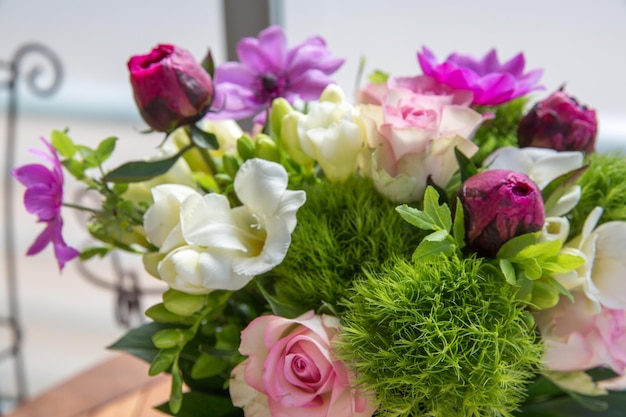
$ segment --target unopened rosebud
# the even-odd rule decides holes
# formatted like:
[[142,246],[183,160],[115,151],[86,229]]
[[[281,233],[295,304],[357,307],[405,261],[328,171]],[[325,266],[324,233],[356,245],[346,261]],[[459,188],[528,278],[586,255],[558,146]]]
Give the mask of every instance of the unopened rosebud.
[[519,147],[537,147],[550,148],[560,151],[579,151],[590,153],[594,151],[597,132],[597,121],[595,111],[579,104],[574,98],[562,91],[557,91],[544,100],[536,104],[521,120],[518,129]]
[[128,62],[128,67],[135,100],[137,105],[144,120],[154,131],[169,132],[180,126],[193,123],[201,119],[207,112],[213,99],[214,91],[213,84],[210,76],[188,51],[169,44],[160,44],[148,54],[133,56]]
[[467,245],[482,256],[494,257],[502,245],[507,241],[519,235],[538,231],[543,228],[545,217],[544,207],[541,192],[535,183],[530,180],[526,175],[516,172],[504,170],[489,170],[477,174],[466,180],[459,191],[459,195],[464,211]]

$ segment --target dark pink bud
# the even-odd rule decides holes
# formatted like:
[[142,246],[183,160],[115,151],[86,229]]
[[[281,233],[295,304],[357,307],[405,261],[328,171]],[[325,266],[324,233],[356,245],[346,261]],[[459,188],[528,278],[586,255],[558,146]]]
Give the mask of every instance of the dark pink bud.
[[521,120],[518,129],[519,147],[539,147],[550,148],[560,151],[579,151],[590,153],[594,151],[597,132],[597,121],[595,111],[579,104],[574,98],[562,91],[557,91],[544,100],[536,104]]
[[213,84],[210,76],[188,51],[169,44],[160,44],[148,54],[133,56],[128,62],[128,67],[135,100],[145,122],[155,131],[169,132],[180,126],[196,122],[204,116],[209,109],[214,93]]
[[459,197],[463,206],[465,219],[466,239],[468,246],[482,256],[494,257],[502,245],[507,241],[519,235],[538,231],[542,229],[545,219],[545,212],[541,192],[535,183],[525,175],[517,172],[504,170],[489,170],[477,174],[466,180],[459,191]]

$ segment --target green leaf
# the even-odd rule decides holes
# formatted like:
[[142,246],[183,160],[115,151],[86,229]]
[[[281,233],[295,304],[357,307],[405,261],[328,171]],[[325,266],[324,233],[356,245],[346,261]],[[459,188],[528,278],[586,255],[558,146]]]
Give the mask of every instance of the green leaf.
[[502,245],[498,252],[496,256],[499,259],[511,259],[515,257],[520,251],[530,245],[534,244],[540,236],[540,232],[535,232],[521,235],[509,240]]
[[368,77],[369,82],[373,84],[382,84],[386,83],[389,77],[389,74],[385,72],[378,69],[375,69]]
[[95,155],[96,160],[101,164],[107,160],[111,155],[115,149],[116,143],[118,139],[117,137],[108,137],[99,143],[98,147],[96,148]]
[[189,294],[170,289],[163,294],[163,303],[166,309],[171,312],[180,316],[189,316],[201,309],[206,303],[207,299],[207,295],[201,295]]
[[190,136],[193,143],[200,148],[205,149],[219,149],[219,143],[215,134],[205,131],[199,128],[193,123],[190,127]]
[[459,166],[459,170],[461,177],[461,181],[464,182],[469,178],[474,175],[478,173],[478,170],[472,161],[464,154],[457,148],[455,146],[455,155],[457,162]]
[[203,353],[198,358],[194,364],[191,373],[191,377],[195,379],[201,379],[211,377],[220,374],[226,367],[227,363],[224,359],[213,356]]
[[548,212],[556,205],[558,201],[578,179],[589,167],[589,164],[582,167],[562,175],[551,181],[547,186],[543,188],[542,193],[545,211]]
[[[196,391],[190,391],[183,394],[182,406],[176,416],[179,417],[236,417],[243,416],[243,409],[233,406],[232,402],[230,398]],[[164,403],[156,407],[156,409],[166,414],[173,415],[169,409],[168,403]]]
[[435,242],[440,242],[447,238],[449,236],[450,236],[448,231],[444,230],[440,230],[432,233],[423,238],[425,239],[424,240]]
[[459,198],[456,198],[456,206],[453,227],[453,235],[457,244],[458,249],[462,249],[466,246],[465,239],[465,229],[464,212],[462,204]]
[[560,282],[553,277],[551,276],[547,276],[546,278],[548,283],[554,288],[561,294],[567,297],[572,303],[575,301],[573,296],[570,291],[565,288]]
[[201,65],[205,70],[211,77],[212,78],[214,78],[215,66],[215,64],[212,55],[211,51],[209,48],[206,55],[202,61],[201,60]]
[[424,212],[418,209],[411,207],[407,205],[396,206],[396,210],[404,220],[410,224],[423,230],[435,230],[436,226],[435,220],[428,215]]
[[67,171],[74,177],[79,180],[81,180],[85,177],[84,173],[85,169],[83,163],[74,159],[67,159],[62,161],[62,164]]
[[168,349],[164,349],[159,352],[152,361],[148,372],[149,376],[155,376],[159,374],[168,370],[174,361],[180,353],[180,348],[170,348]]
[[527,277],[532,280],[538,279],[542,277],[542,269],[539,264],[537,260],[532,258],[530,259],[526,259],[522,264],[524,268],[524,272]]
[[265,287],[266,284],[263,279],[256,278],[257,287],[258,287],[261,293],[268,303],[271,309],[274,314],[280,316],[290,319],[297,317],[303,313],[302,309],[289,304],[283,302],[278,299],[268,291]]
[[524,248],[521,249],[513,259],[517,260],[530,259],[545,258],[557,255],[562,246],[562,242],[558,240],[552,240],[528,245]]
[[145,315],[151,319],[157,322],[164,323],[179,323],[184,322],[188,319],[187,317],[175,314],[166,309],[165,305],[162,303],[154,305],[146,310]]
[[154,161],[135,161],[126,163],[108,173],[104,176],[103,180],[107,182],[122,182],[129,183],[145,181],[160,175],[165,174],[190,147],[185,147],[176,154],[168,158]]
[[515,269],[513,265],[509,260],[505,259],[500,259],[499,262],[500,268],[507,282],[512,285],[516,285],[517,280],[516,273]]
[[418,246],[414,253],[412,258],[414,262],[427,262],[438,256],[439,254],[450,255],[452,254],[455,248],[455,244],[451,243],[449,240],[441,241],[431,241],[423,240]]
[[132,329],[114,343],[108,347],[108,349],[115,350],[125,351],[150,363],[158,353],[159,351],[152,342],[152,335],[165,328],[169,328],[171,327],[158,323],[148,323],[136,328]]
[[574,392],[583,395],[596,396],[609,394],[607,390],[598,387],[589,374],[583,371],[574,371],[568,372],[544,370],[542,373],[545,377],[564,390]]
[[586,261],[585,259],[579,256],[568,254],[557,254],[555,262],[560,266],[568,271],[574,270],[584,265]]
[[446,204],[439,204],[439,195],[433,186],[427,186],[424,199],[424,213],[434,220],[437,227],[435,230],[442,230],[449,231],[452,225],[451,212],[449,208]]
[[67,158],[73,158],[76,152],[76,148],[73,142],[70,137],[63,132],[57,130],[53,130],[51,134],[51,141],[52,145],[58,152],[62,157]]
[[173,329],[164,329],[159,331],[152,336],[152,341],[155,346],[160,349],[167,349],[175,347],[183,344],[193,337],[193,333],[179,328]]
[[172,381],[170,395],[169,405],[170,411],[177,415],[180,410],[182,405],[183,393],[182,389],[183,385],[183,380],[182,373],[180,370],[176,361],[173,362],[171,371]]
[[107,247],[91,247],[93,248],[88,248],[84,250],[80,253],[80,257],[79,257],[81,261],[89,260],[90,259],[97,256],[101,258],[108,254],[111,249]]

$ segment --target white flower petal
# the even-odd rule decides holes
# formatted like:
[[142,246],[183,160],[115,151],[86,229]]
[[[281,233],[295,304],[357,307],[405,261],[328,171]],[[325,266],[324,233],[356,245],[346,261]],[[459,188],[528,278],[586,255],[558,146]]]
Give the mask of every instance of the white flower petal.
[[198,261],[202,248],[190,246],[186,246],[177,249],[169,253],[158,265],[158,273],[162,280],[168,283],[171,288],[179,291],[191,294],[206,294],[211,290],[204,287],[198,269]]
[[[183,243],[180,239],[180,234],[174,231],[179,222],[180,206],[183,200],[190,195],[200,195],[190,187],[169,184],[157,186],[152,189],[154,204],[148,209],[144,215],[144,228],[147,237],[150,242],[159,247],[161,247],[167,239],[169,247],[176,246],[176,242]],[[169,235],[174,233],[175,237]]]
[[303,206],[306,201],[306,193],[301,190],[291,191],[293,190],[286,190],[280,202],[276,215],[280,220],[284,222],[290,234],[292,233],[296,226],[297,222],[296,213],[299,208]]
[[241,289],[251,280],[252,276],[243,276],[233,271],[233,257],[236,252],[216,249],[209,249],[200,253],[198,260],[198,267],[202,280],[202,284],[205,288],[227,290],[235,291]]
[[570,225],[568,219],[565,217],[558,217],[555,216],[551,217],[546,217],[545,222],[540,238],[541,241],[549,241],[558,240],[564,243],[567,239],[569,235]]
[[590,238],[597,236],[595,243],[595,256],[592,271],[592,279],[594,286],[598,289],[597,297],[599,302],[605,306],[612,309],[626,309],[626,222],[620,222],[616,221],[602,224],[593,232]]
[[188,197],[183,203],[181,210],[181,219],[182,233],[188,243],[199,246],[229,249],[245,251],[246,249],[239,239],[235,227],[232,223],[230,213],[231,209],[228,200],[225,196],[218,194],[208,194],[203,197],[194,195]]
[[532,160],[528,155],[520,151],[520,149],[511,146],[507,146],[498,149],[488,156],[483,162],[483,166],[488,167],[489,170],[494,169],[505,169],[510,170],[528,175],[532,168]]
[[277,209],[281,197],[287,188],[288,182],[288,177],[285,168],[280,164],[256,158],[247,161],[241,166],[234,180],[234,186],[235,192],[240,201],[252,212],[267,213],[274,213]]
[[233,267],[234,272],[238,274],[250,276],[258,275],[267,272],[283,261],[291,242],[291,235],[285,224],[280,219],[272,220],[267,222],[265,226],[267,234],[262,250],[256,257],[239,257],[235,259]]
[[551,217],[558,216],[562,216],[568,213],[577,205],[580,200],[581,194],[581,187],[577,185],[569,187],[569,189],[557,202],[551,209],[546,212],[546,215]]

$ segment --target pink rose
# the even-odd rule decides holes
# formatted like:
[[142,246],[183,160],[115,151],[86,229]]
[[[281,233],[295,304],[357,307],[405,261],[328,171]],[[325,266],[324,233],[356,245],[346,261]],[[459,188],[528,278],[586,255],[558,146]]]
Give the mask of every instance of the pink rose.
[[295,319],[288,319],[277,316],[263,316],[256,319],[242,332],[240,352],[249,358],[234,369],[231,376],[230,393],[234,405],[243,407],[246,417],[370,417],[375,410],[367,396],[352,388],[350,374],[344,363],[332,357],[331,344],[338,334],[339,322],[336,317],[315,315],[312,310]]
[[449,87],[436,81],[431,77],[422,75],[411,77],[390,77],[386,83],[371,83],[366,85],[365,88],[357,92],[357,101],[362,104],[369,104],[382,105],[385,100],[387,95],[391,90],[404,89],[421,96],[429,97],[443,104],[452,104],[466,106],[472,102],[473,95],[471,91],[465,90],[456,90]]
[[626,310],[616,310],[603,307],[599,313],[589,313],[586,296],[581,291],[573,291],[574,303],[563,296],[556,306],[550,309],[540,311],[535,315],[536,321],[541,333],[546,349],[545,363],[548,368],[559,371],[573,371],[586,370],[598,367],[608,367],[620,375],[626,373]]
[[429,176],[438,186],[445,187],[458,167],[454,151],[455,147],[470,158],[478,149],[470,140],[475,131],[483,120],[483,116],[466,106],[451,104],[454,98],[447,96],[417,94],[406,88],[398,88],[387,91],[382,106],[366,105],[360,107],[368,138],[370,154],[365,156],[362,171],[366,175],[370,174],[378,191],[393,201],[403,203],[422,200]]

